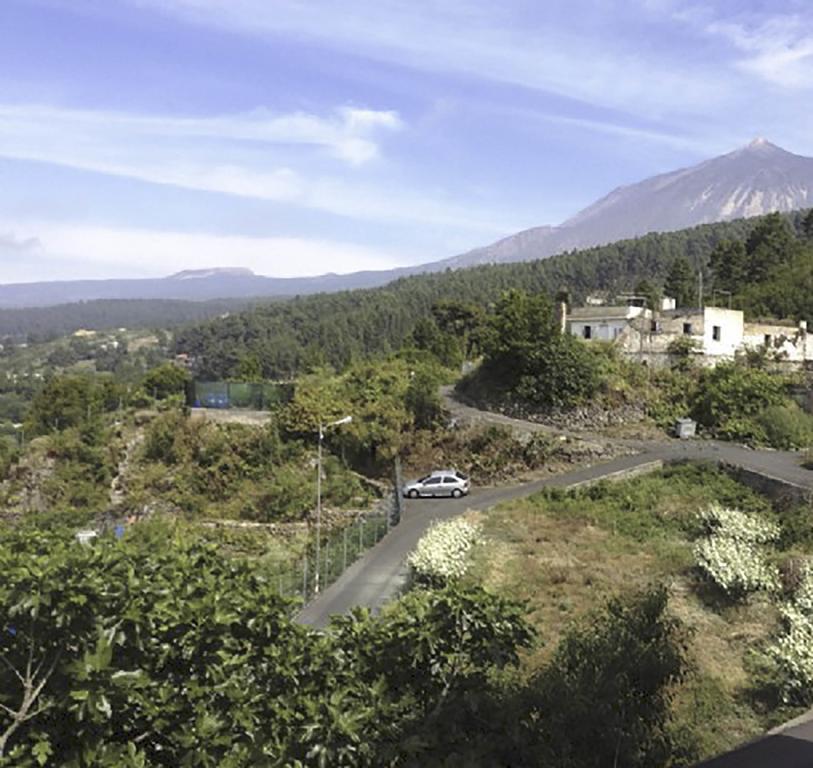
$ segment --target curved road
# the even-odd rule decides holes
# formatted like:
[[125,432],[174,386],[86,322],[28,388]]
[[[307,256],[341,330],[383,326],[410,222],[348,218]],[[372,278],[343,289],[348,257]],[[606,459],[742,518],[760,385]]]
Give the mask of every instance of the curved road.
[[[299,613],[299,622],[317,627],[325,627],[331,615],[345,613],[357,606],[364,606],[376,611],[402,589],[406,578],[405,560],[432,521],[452,518],[470,509],[484,510],[504,501],[528,496],[546,487],[572,487],[612,477],[613,473],[627,473],[637,468],[643,471],[654,463],[684,459],[722,462],[778,479],[807,491],[813,491],[813,472],[800,467],[798,454],[779,451],[759,451],[732,444],[700,440],[683,441],[667,440],[661,442],[623,441],[638,453],[520,485],[497,487],[475,488],[469,497],[461,499],[424,499],[407,502],[405,512],[399,525],[391,530],[383,539],[346,570],[339,579],[326,589]],[[491,415],[480,412],[485,421]]]

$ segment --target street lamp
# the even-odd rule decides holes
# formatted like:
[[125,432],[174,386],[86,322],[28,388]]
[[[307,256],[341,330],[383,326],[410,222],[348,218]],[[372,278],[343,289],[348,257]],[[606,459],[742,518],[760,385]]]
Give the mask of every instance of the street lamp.
[[323,425],[320,420],[318,438],[317,479],[317,499],[316,522],[316,560],[314,589],[314,593],[318,595],[320,588],[320,563],[321,541],[321,493],[322,471],[322,446],[324,435],[324,429],[349,423],[352,421],[352,416],[349,415],[330,423]]

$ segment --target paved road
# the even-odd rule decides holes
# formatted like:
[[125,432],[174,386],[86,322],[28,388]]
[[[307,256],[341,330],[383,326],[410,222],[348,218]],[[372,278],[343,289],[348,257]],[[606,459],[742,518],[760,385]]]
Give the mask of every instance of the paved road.
[[546,487],[565,487],[596,480],[613,473],[638,467],[654,460],[651,456],[626,456],[600,465],[576,470],[525,484],[505,487],[475,488],[469,496],[461,499],[428,499],[408,500],[401,523],[343,573],[341,577],[304,608],[299,617],[300,622],[316,626],[324,626],[332,614],[345,613],[355,606],[366,606],[375,611],[385,602],[395,596],[403,586],[406,576],[405,559],[433,521],[449,519],[469,510],[485,510],[501,502],[530,495]]
[[462,499],[424,499],[407,502],[405,514],[400,524],[353,565],[317,598],[304,608],[299,617],[302,622],[315,626],[325,626],[331,614],[348,612],[353,606],[365,606],[375,610],[398,593],[404,583],[406,572],[404,561],[432,521],[452,518],[469,509],[484,510],[504,501],[528,496],[546,487],[569,487],[610,477],[616,473],[644,467],[653,462],[684,459],[720,461],[762,473],[813,491],[813,472],[800,467],[798,454],[776,451],[756,451],[734,445],[709,441],[669,441],[662,443],[639,444],[640,453],[520,485],[474,489],[469,497]]
[[610,477],[615,473],[626,472],[652,463],[684,459],[723,462],[773,477],[807,490],[813,490],[813,472],[800,467],[798,454],[779,451],[756,451],[732,444],[697,440],[687,441],[668,440],[660,442],[623,441],[638,453],[520,485],[504,487],[476,488],[468,498],[408,501],[401,523],[346,571],[339,579],[302,610],[299,616],[300,622],[318,627],[324,626],[332,614],[345,613],[355,606],[365,606],[375,611],[399,593],[404,584],[406,575],[405,560],[432,521],[451,518],[469,509],[484,510],[502,502],[531,495],[546,487],[569,487]]

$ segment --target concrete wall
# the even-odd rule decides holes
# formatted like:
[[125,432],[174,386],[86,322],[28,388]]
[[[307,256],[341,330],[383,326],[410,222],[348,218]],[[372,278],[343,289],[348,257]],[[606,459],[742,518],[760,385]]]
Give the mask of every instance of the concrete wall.
[[745,485],[775,502],[804,503],[813,502],[813,491],[807,488],[755,470],[751,470],[721,462],[719,466],[741,484]]
[[584,330],[587,325],[591,330],[590,340],[611,341],[615,340],[622,332],[626,328],[628,321],[623,319],[602,321],[596,320],[572,320],[569,322],[571,335],[584,339]]
[[[741,346],[743,340],[744,316],[742,311],[707,306],[704,310],[703,350],[706,355],[733,358],[736,352]],[[719,330],[720,336],[719,340],[714,338],[715,328]]]
[[795,326],[760,323],[746,323],[744,329],[743,346],[753,349],[766,348],[769,354],[774,355],[783,360],[798,363],[806,360],[813,359],[813,346],[806,331]]

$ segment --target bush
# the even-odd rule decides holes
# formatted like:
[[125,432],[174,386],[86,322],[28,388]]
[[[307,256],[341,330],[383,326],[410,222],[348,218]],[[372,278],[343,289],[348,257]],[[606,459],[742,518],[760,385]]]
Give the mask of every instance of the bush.
[[754,515],[714,504],[698,513],[697,518],[706,536],[695,545],[694,555],[699,568],[727,597],[738,600],[753,592],[764,590],[776,590],[779,585],[779,571],[767,562],[762,546],[779,539],[781,529],[773,523]]
[[252,504],[244,505],[240,513],[242,518],[263,522],[271,522],[281,520],[300,520],[315,507],[315,477],[290,464],[270,470],[270,476],[254,499]]
[[470,393],[483,392],[488,400],[506,398],[522,401],[537,408],[568,407],[587,400],[597,392],[601,383],[601,360],[584,343],[568,334],[562,334],[555,321],[551,302],[546,295],[532,295],[515,290],[506,292],[497,304],[484,340],[484,363],[461,386]]
[[786,404],[786,382],[781,376],[758,369],[749,368],[737,363],[720,363],[716,367],[704,370],[699,379],[697,392],[694,397],[692,416],[702,425],[716,434],[729,439],[763,441],[767,439],[766,431],[756,419],[766,408]]
[[668,764],[672,748],[670,726],[671,700],[677,684],[683,680],[687,670],[687,633],[679,621],[669,616],[667,609],[668,596],[664,588],[659,587],[613,601],[563,638],[550,663],[535,680],[531,691],[533,722],[541,731],[541,756],[532,764],[600,768],[608,765],[641,768]]
[[143,390],[159,401],[173,395],[184,395],[186,384],[192,379],[187,371],[171,363],[167,363],[149,371],[145,376],[141,385]]
[[466,572],[470,564],[469,555],[472,548],[480,539],[480,527],[460,518],[446,522],[434,523],[419,541],[415,549],[409,556],[407,561],[419,580],[441,583],[461,578]]
[[813,445],[813,417],[801,409],[797,404],[791,401],[785,404],[768,406],[755,419],[765,436],[765,441],[773,447],[783,449],[797,449],[806,448]]
[[813,568],[809,562],[804,564],[798,583],[788,603],[781,608],[782,624],[782,631],[777,639],[767,648],[767,657],[774,666],[776,678],[784,702],[808,706],[813,702]]
[[755,514],[749,514],[736,509],[729,508],[713,503],[698,513],[697,518],[706,535],[754,544],[764,544],[776,541],[780,535],[780,529],[778,525]]
[[695,549],[695,556],[698,567],[727,596],[733,599],[741,599],[752,592],[777,589],[778,583],[778,572],[769,564],[756,546],[745,541],[716,536],[712,536],[698,543]]

